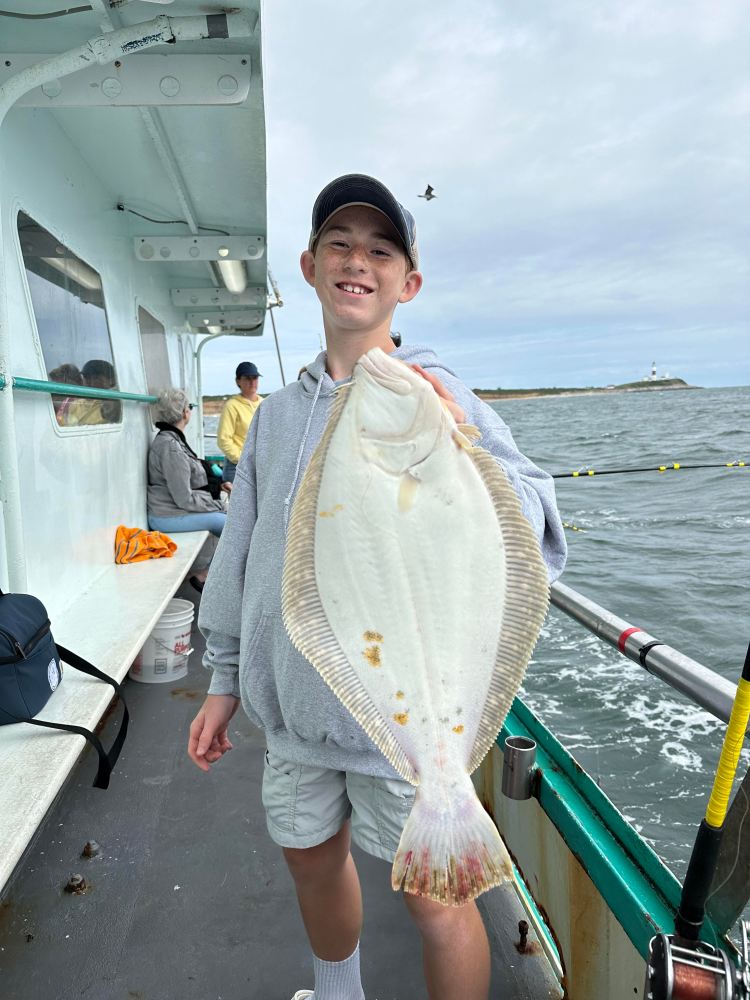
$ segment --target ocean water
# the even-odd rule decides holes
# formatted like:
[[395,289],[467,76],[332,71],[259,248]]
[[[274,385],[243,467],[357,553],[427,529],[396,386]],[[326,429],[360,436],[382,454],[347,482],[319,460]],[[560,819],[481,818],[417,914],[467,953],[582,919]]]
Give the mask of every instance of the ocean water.
[[[750,540],[750,466],[743,469],[686,470],[558,480],[558,505],[564,520],[583,530],[567,532],[570,554],[562,582],[736,683],[750,637],[747,545]],[[703,815],[721,747],[724,725],[622,656],[556,609],[552,609],[528,670],[522,696],[672,869],[682,877],[698,823]],[[750,387],[510,400],[491,404],[509,425],[520,449],[551,473],[591,467],[598,470],[648,465],[722,463],[739,459],[750,463]],[[206,417],[205,434],[215,433],[218,417]],[[739,774],[750,766],[750,757],[744,754]],[[209,452],[216,441],[206,439]]]
[[[740,674],[750,636],[747,544],[750,539],[750,472],[750,468],[687,470],[557,480],[557,499],[563,519],[583,530],[567,532],[569,555],[563,583],[735,682]],[[709,794],[723,739],[724,725],[630,661],[557,610],[552,609],[526,675],[523,697],[673,870],[681,877]],[[492,404],[510,427],[520,449],[551,473],[590,468],[597,470],[666,464],[722,463],[740,459],[750,463],[750,388],[727,388],[499,401]],[[739,772],[743,776],[750,760],[744,753]]]

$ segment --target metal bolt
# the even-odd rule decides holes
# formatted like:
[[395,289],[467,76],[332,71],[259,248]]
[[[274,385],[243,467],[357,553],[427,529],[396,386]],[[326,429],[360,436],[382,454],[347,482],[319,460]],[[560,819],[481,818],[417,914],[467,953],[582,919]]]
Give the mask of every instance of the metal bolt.
[[519,951],[523,952],[526,950],[528,933],[528,923],[524,920],[520,920],[518,924],[518,929],[520,938],[519,943]]
[[236,93],[239,87],[238,81],[233,76],[226,74],[219,78],[217,86],[220,93],[226,96],[231,96]]
[[121,93],[122,89],[122,85],[119,79],[112,77],[108,77],[103,80],[101,87],[102,92],[108,99],[113,99]]
[[41,87],[42,92],[49,98],[52,99],[56,98],[62,92],[62,86],[59,80],[53,79],[42,84]]
[[82,856],[88,858],[94,857],[100,853],[101,847],[95,840],[89,840],[84,846],[82,852]]
[[165,76],[160,80],[159,87],[164,96],[171,97],[175,97],[179,92],[181,88],[180,81],[175,77],[171,76]]
[[74,894],[83,894],[88,888],[86,881],[82,875],[78,874],[71,875],[65,887],[65,891]]

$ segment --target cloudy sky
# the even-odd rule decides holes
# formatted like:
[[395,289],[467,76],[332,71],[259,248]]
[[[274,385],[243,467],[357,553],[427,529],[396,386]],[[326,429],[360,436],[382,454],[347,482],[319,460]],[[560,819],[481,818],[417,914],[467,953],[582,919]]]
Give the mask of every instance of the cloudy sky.
[[[275,314],[288,380],[320,350],[321,321],[317,298],[298,273],[298,255],[306,244],[312,203],[322,185],[343,172],[367,172],[384,180],[417,218],[424,288],[412,303],[399,307],[393,324],[409,343],[427,343],[473,387],[585,386],[627,381],[645,375],[654,359],[659,370],[705,386],[750,384],[750,12],[747,0],[631,0],[618,4],[568,0],[521,4],[500,0],[426,3],[274,0],[265,4],[263,32],[268,154],[268,256],[285,303]],[[204,354],[206,392],[230,392],[234,364],[251,357],[263,372],[262,393],[281,385],[269,322],[262,340],[219,340]],[[439,197],[428,203],[416,197],[429,182]]]

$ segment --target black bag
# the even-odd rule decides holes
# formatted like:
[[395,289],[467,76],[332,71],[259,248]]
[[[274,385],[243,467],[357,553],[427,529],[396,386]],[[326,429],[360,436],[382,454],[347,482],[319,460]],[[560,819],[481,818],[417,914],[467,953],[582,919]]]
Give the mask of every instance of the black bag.
[[[81,735],[93,746],[99,757],[99,766],[93,787],[106,789],[127,734],[129,715],[120,684],[76,654],[55,643],[50,630],[50,622],[44,605],[35,597],[23,594],[5,594],[0,589],[0,725],[24,722],[47,728],[63,730]],[[113,686],[123,704],[123,716],[121,727],[110,750],[106,752],[96,734],[82,727],[38,720],[33,718],[45,705],[63,678],[62,661]]]
[[207,484],[205,488],[210,494],[213,499],[221,499],[221,486],[224,480],[222,475],[217,475],[213,470],[212,463],[204,459],[199,459],[207,476]]

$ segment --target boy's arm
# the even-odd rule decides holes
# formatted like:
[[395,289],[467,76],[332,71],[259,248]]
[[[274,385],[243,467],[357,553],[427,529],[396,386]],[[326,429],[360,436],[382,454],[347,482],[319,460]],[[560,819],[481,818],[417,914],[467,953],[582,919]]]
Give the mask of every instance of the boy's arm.
[[508,427],[495,411],[471,392],[458,378],[443,370],[432,368],[432,373],[437,375],[465,412],[466,423],[476,426],[482,434],[479,444],[499,461],[520,500],[522,511],[538,537],[551,582],[559,577],[565,565],[567,548],[564,532],[556,501],[554,483],[550,475],[541,469],[519,451]]
[[252,421],[242,458],[236,473],[226,522],[219,541],[202,595],[198,621],[199,627],[206,639],[206,651],[203,661],[204,666],[214,672],[209,690],[209,694],[229,694],[239,697],[238,677],[242,610],[245,576],[251,539],[257,516],[257,497],[255,456],[258,422]]

